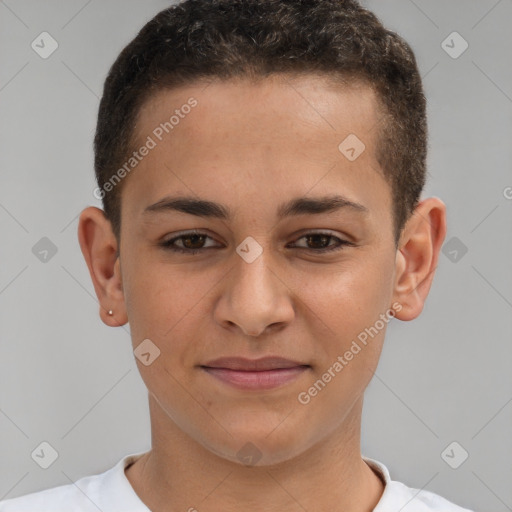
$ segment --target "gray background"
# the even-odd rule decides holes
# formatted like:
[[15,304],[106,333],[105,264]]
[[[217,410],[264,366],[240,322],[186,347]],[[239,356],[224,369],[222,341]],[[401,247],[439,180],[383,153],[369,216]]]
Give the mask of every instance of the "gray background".
[[[120,50],[152,16],[171,3],[167,1],[100,0],[9,0],[0,3],[0,228],[3,238],[0,250],[0,500],[74,481],[83,476],[107,470],[126,454],[150,449],[150,430],[146,390],[134,362],[128,327],[108,328],[99,320],[97,299],[76,238],[78,213],[88,205],[101,206],[91,193],[94,187],[92,141],[99,98],[107,71]],[[422,315],[413,322],[394,321],[389,325],[382,360],[367,393],[363,425],[363,453],[387,464],[393,478],[418,488],[426,488],[464,506],[484,511],[512,511],[512,371],[512,215],[512,158],[512,30],[512,0],[366,0],[387,26],[405,36],[417,54],[429,103],[430,129],[429,181],[423,197],[434,195],[444,199],[448,213],[448,233],[431,292]],[[46,471],[33,462],[31,453],[43,441],[50,442],[60,456]],[[31,43],[43,30],[52,34],[60,47],[46,60],[31,49]],[[451,58],[440,44],[455,30],[470,44],[459,58]],[[440,455],[455,440],[470,456],[458,469],[452,469]],[[57,254],[42,263],[31,250],[45,236],[57,247]],[[452,461],[460,457],[461,448],[455,448]]]

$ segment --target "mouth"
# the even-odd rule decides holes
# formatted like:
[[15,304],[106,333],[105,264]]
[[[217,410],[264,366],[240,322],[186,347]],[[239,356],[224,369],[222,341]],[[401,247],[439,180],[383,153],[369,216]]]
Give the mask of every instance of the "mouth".
[[230,358],[222,358],[211,361],[201,367],[206,373],[222,382],[240,389],[251,390],[260,390],[276,388],[293,381],[306,371],[311,368],[310,365],[278,357],[267,357],[254,360],[236,357]]

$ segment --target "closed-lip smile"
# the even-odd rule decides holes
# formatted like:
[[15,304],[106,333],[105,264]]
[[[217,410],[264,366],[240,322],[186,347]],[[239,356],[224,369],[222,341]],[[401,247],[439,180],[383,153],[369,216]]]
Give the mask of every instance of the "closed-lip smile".
[[258,390],[269,389],[281,386],[292,381],[309,368],[311,366],[299,362],[276,356],[268,356],[257,359],[250,359],[239,357],[224,357],[213,360],[205,364],[200,366],[205,372],[219,380],[238,388],[249,390]]

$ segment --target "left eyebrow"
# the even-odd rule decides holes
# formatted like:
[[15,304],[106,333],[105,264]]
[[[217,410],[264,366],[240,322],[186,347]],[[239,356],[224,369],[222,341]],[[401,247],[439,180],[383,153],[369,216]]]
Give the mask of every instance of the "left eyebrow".
[[[363,205],[350,200],[343,196],[335,195],[312,198],[301,197],[293,199],[280,205],[277,210],[277,216],[280,220],[290,216],[307,215],[316,215],[326,213],[335,212],[341,209],[348,209],[360,213],[369,213],[369,209]],[[219,203],[187,196],[179,197],[171,197],[167,196],[155,203],[145,208],[143,214],[167,212],[168,211],[174,211],[205,218],[213,218],[225,220],[229,220],[234,217],[233,212],[227,207]]]
[[350,209],[359,213],[369,213],[369,209],[363,205],[350,200],[343,196],[335,195],[313,198],[300,197],[283,204],[278,209],[278,218],[282,219],[290,216],[294,216],[306,214],[319,214],[335,212],[341,209]]

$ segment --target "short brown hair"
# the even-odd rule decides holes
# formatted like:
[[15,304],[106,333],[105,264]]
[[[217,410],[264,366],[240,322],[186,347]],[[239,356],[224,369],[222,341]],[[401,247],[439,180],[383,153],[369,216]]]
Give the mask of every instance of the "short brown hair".
[[[379,125],[377,159],[392,190],[395,245],[408,218],[417,204],[426,180],[427,134],[426,101],[414,53],[408,44],[397,34],[385,28],[376,16],[353,0],[185,0],[158,13],[121,52],[109,71],[100,104],[94,144],[96,179],[100,190],[133,150],[135,121],[142,105],[158,90],[190,84],[201,79],[211,77],[225,79],[243,76],[267,76],[273,73],[321,73],[343,78],[363,80],[376,91],[382,115]],[[102,193],[103,207],[119,242],[121,227],[121,200],[122,182],[108,193]]]

